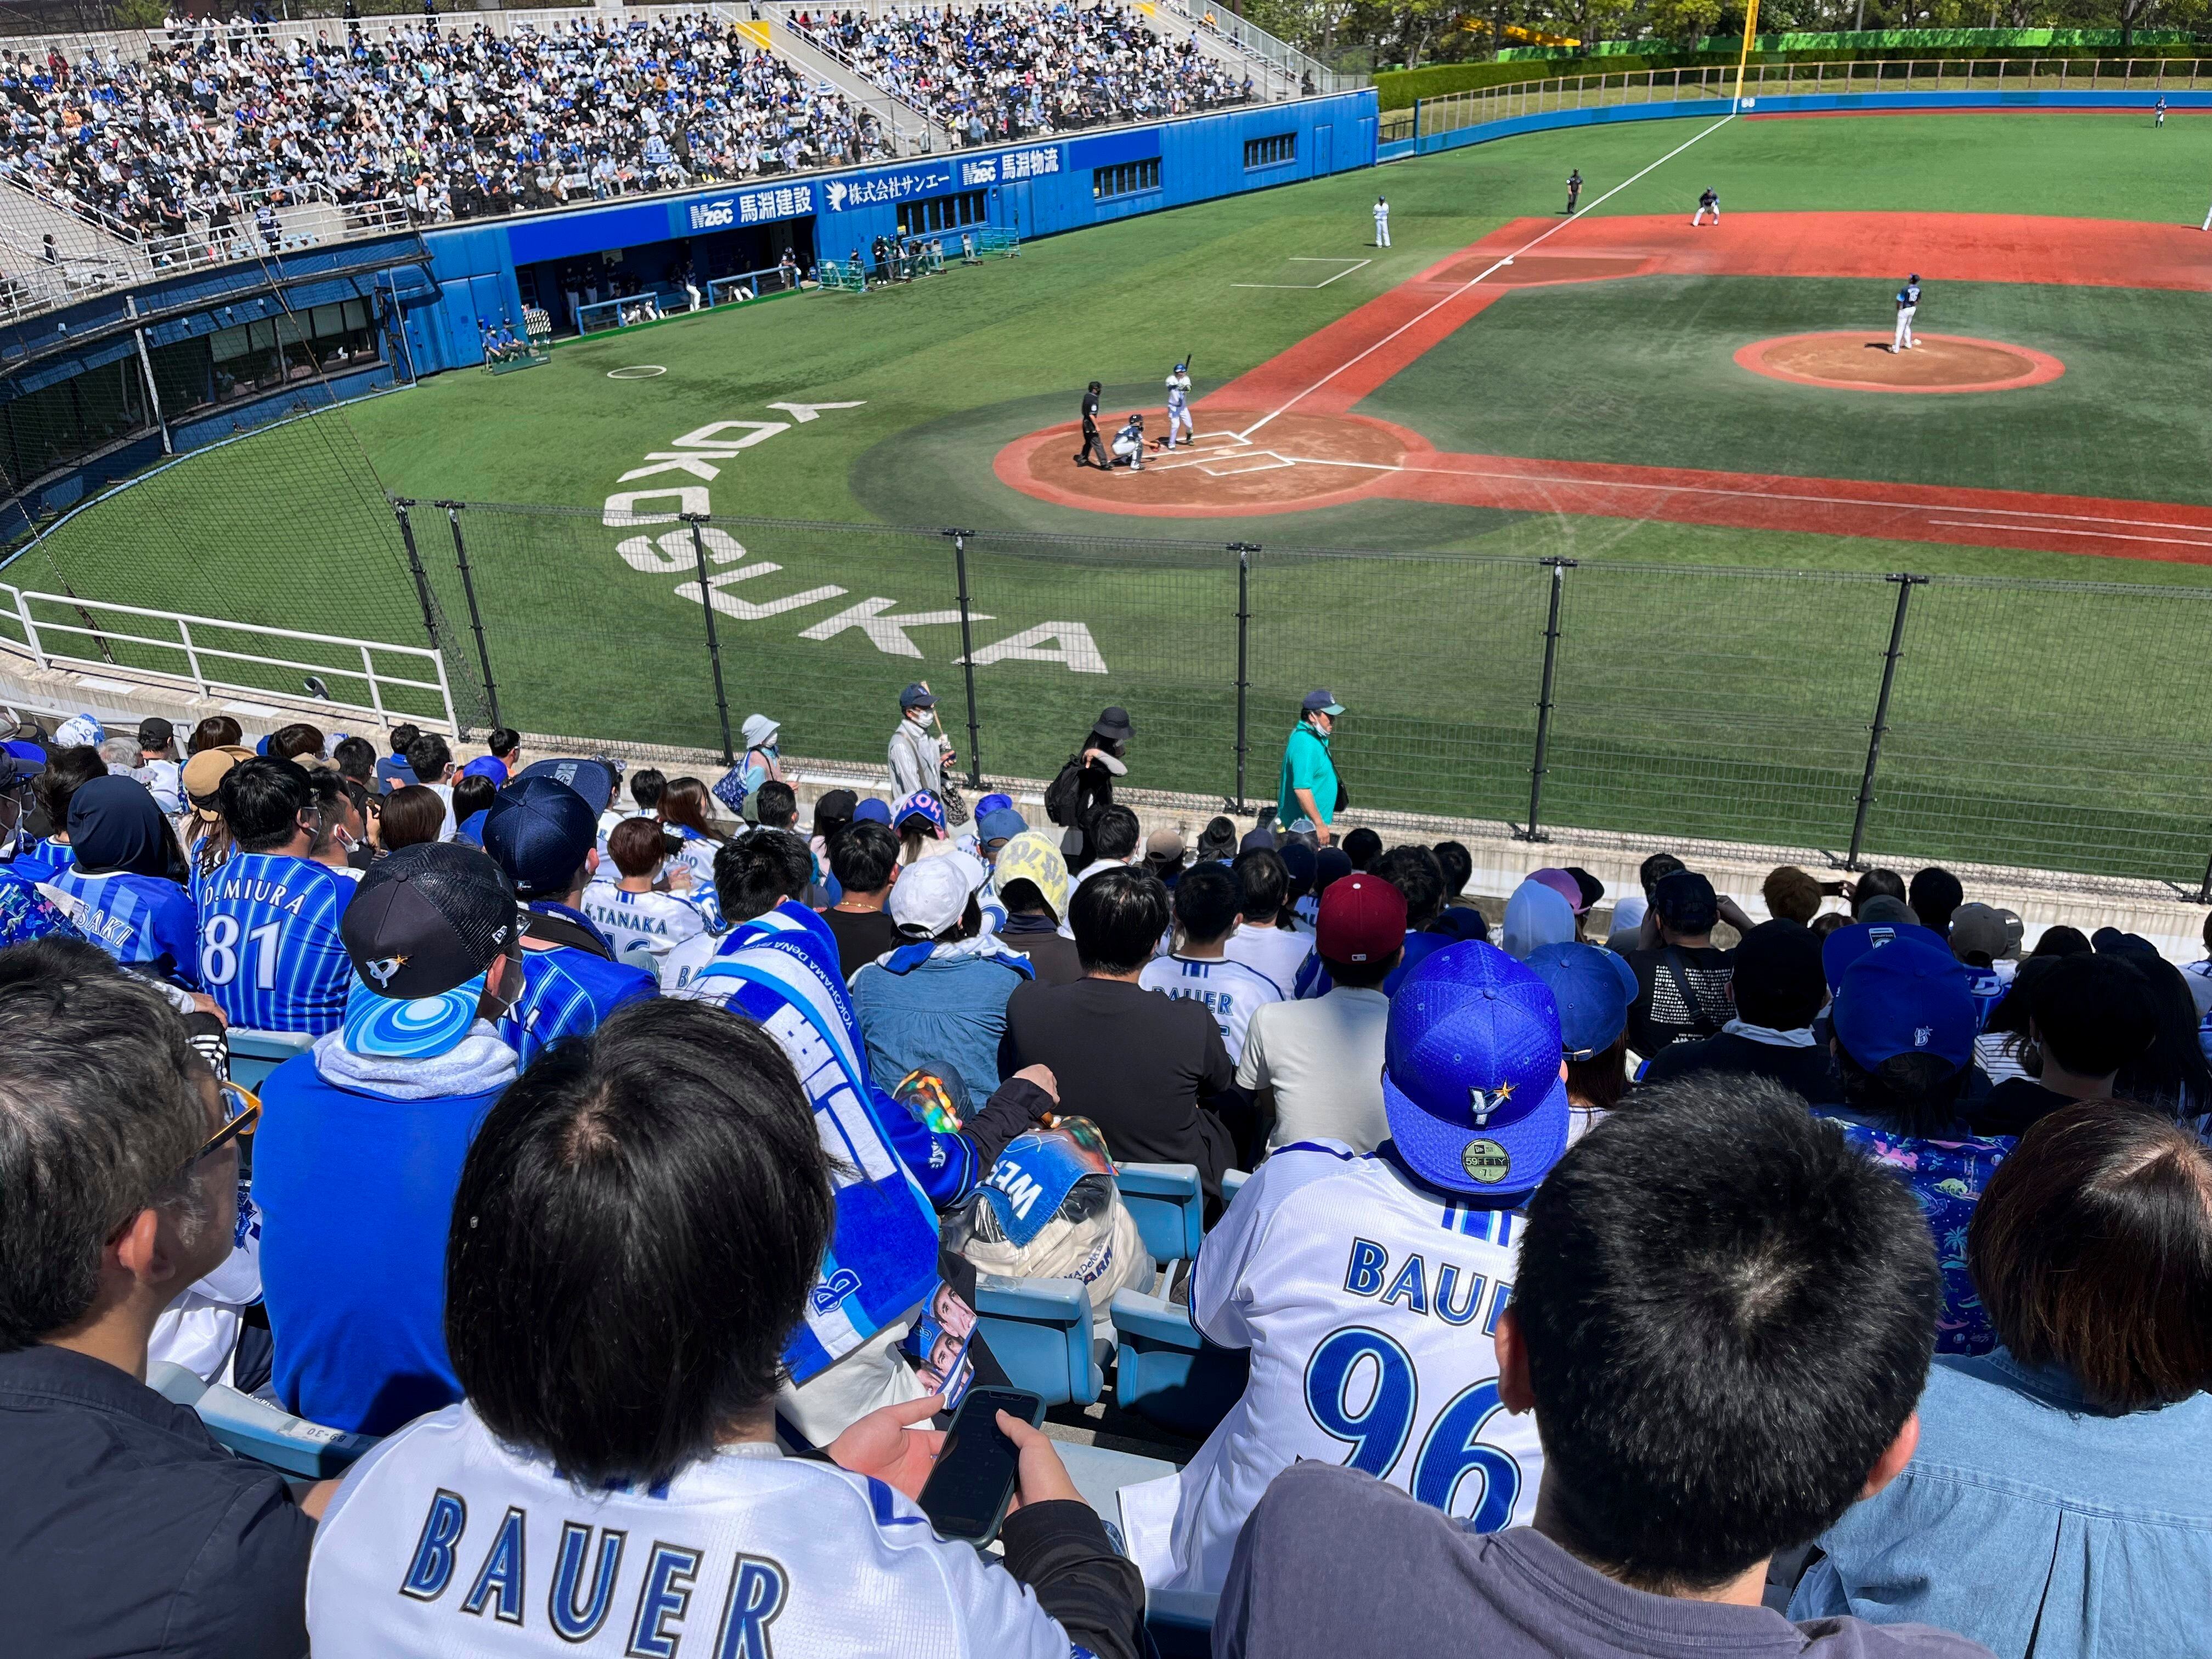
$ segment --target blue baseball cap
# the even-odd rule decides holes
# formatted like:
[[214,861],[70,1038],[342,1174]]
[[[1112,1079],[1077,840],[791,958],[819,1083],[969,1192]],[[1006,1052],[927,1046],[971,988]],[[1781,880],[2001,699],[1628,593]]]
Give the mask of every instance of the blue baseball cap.
[[1835,995],[1847,970],[1869,951],[1889,946],[1900,940],[1923,935],[1930,942],[1937,939],[1931,931],[1913,924],[1879,922],[1855,924],[1832,930],[1823,942],[1821,951],[1822,969],[1831,996]]
[[980,837],[985,842],[1009,840],[1027,830],[1029,826],[1020,814],[1009,807],[1001,807],[979,815],[976,821]]
[[872,822],[889,826],[892,821],[890,805],[880,798],[872,796],[858,800],[851,817],[854,823]]
[[1393,1141],[1404,1163],[1425,1181],[1449,1190],[1486,1195],[1523,1194],[1537,1186],[1565,1151],[1569,1116],[1558,1011],[1550,987],[1526,966],[1486,942],[1472,941],[1446,946],[1427,956],[1402,982],[1392,1000],[1386,1036],[1383,1097]]
[[1939,1056],[1955,1071],[1970,1062],[1979,1021],[1967,971],[1929,929],[1900,929],[1906,935],[1863,953],[1844,970],[1830,1013],[1836,1038],[1862,1066],[1872,1068],[1903,1053],[1925,1053]]
[[1628,1011],[1639,989],[1634,969],[1619,954],[1586,943],[1569,942],[1541,946],[1529,954],[1524,964],[1551,988],[1556,1003],[1565,1056],[1571,1060],[1586,1060],[1611,1048],[1626,1031]]
[[1002,793],[992,793],[985,795],[975,803],[973,811],[979,822],[991,812],[1002,810],[1013,810],[1014,803],[1011,795]]

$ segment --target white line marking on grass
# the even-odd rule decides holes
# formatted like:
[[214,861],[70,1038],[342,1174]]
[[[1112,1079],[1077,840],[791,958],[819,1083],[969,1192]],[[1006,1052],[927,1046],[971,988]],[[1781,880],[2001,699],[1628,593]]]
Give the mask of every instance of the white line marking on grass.
[[664,374],[668,371],[665,366],[647,364],[619,368],[606,372],[606,378],[622,380],[650,379]]
[[1308,284],[1283,284],[1239,283],[1231,284],[1231,288],[1241,289],[1285,289],[1301,291],[1312,291],[1322,289],[1372,263],[1372,258],[1363,258],[1354,262],[1322,256],[1291,256],[1289,262],[1337,263],[1347,264],[1347,268],[1318,283]]
[[[1569,219],[1553,226],[1453,290],[1383,338],[1338,367],[1238,434],[1248,437],[1346,371],[1430,316],[1499,269],[1511,263],[1515,254],[1524,254],[1576,221]],[[1583,216],[1737,117],[1733,111],[1594,201],[1578,217]]]

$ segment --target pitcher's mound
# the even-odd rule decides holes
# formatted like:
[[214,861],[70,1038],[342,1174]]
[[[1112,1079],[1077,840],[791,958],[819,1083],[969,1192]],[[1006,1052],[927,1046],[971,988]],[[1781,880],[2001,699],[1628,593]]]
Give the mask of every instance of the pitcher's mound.
[[1967,392],[2016,389],[2056,380],[2066,371],[2059,359],[2027,347],[1975,338],[1923,333],[1912,349],[1892,354],[1888,338],[1869,332],[1832,331],[1774,337],[1747,344],[1735,352],[1735,361],[1744,369],[1769,378],[1842,389],[1902,392]]
[[[1076,424],[1059,425],[1017,439],[997,453],[993,468],[1000,482],[1034,497],[1065,506],[1146,516],[1244,515],[1334,505],[1375,492],[1415,453],[1430,453],[1429,445],[1413,433],[1365,416],[1287,413],[1260,424],[1266,412],[1205,409],[1194,410],[1197,441],[1164,453],[1148,446],[1141,471],[1077,465],[1072,459],[1082,441]],[[1165,429],[1164,414],[1147,410],[1146,429],[1154,437]],[[1120,422],[1101,425],[1109,444]]]

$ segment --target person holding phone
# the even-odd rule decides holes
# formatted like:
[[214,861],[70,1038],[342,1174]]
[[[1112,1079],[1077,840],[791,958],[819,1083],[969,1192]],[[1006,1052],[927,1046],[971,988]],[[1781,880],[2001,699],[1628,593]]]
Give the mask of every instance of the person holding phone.
[[[839,1436],[823,1462],[782,1456],[775,1437],[775,1389],[789,1333],[805,1318],[835,1218],[831,1167],[805,1095],[775,1041],[750,1022],[708,1004],[655,999],[623,1007],[589,1037],[547,1053],[488,1112],[463,1167],[446,1255],[446,1340],[465,1399],[402,1428],[352,1469],[325,1512],[308,1571],[308,1626],[319,1659],[446,1653],[480,1643],[496,1626],[501,1651],[769,1654],[793,1659],[898,1646],[927,1653],[1064,1659],[1074,1645],[1109,1659],[1142,1652],[1142,1589],[1032,1420],[974,1392],[950,1439],[975,1441],[973,1455],[948,1455],[939,1513],[1005,1510],[1002,1565],[939,1533],[915,1502],[949,1437],[926,1426],[934,1396],[872,1413]],[[991,1485],[1001,1441],[1012,1450],[1012,1492]]]

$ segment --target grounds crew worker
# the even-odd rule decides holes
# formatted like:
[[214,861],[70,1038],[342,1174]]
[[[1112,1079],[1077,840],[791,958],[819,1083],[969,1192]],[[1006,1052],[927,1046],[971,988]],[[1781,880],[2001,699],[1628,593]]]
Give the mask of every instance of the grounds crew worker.
[[[1097,422],[1103,385],[1095,380],[1089,383],[1081,403],[1081,417],[1084,447],[1073,459],[1078,465],[1091,465],[1110,470],[1111,461],[1104,446]],[[1091,458],[1095,453],[1097,459],[1094,464]]]
[[1327,690],[1315,690],[1304,697],[1301,717],[1286,744],[1278,793],[1277,818],[1279,832],[1325,846],[1332,841],[1331,822],[1340,804],[1341,788],[1328,747],[1334,719],[1345,711]]

